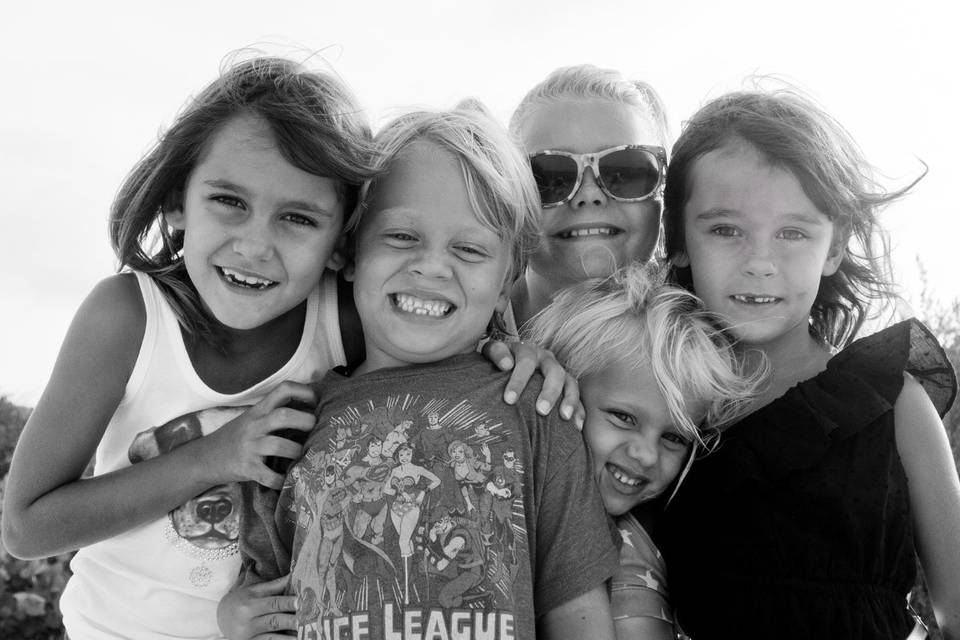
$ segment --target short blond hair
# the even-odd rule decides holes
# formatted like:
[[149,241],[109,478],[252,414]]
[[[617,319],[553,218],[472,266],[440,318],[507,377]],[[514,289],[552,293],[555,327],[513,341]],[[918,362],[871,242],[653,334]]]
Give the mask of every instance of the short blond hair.
[[[459,163],[466,185],[469,202],[479,221],[494,232],[509,245],[512,257],[506,281],[512,283],[524,273],[528,257],[538,246],[540,206],[538,193],[527,158],[511,135],[495,121],[478,101],[470,99],[451,111],[415,111],[398,117],[387,124],[375,137],[374,176],[362,186],[359,204],[345,226],[347,232],[355,235],[379,182],[413,142],[427,141],[450,153]],[[505,333],[505,323],[498,312],[492,320],[491,332],[499,334]]]
[[596,101],[623,104],[634,108],[646,115],[656,124],[660,146],[669,149],[671,136],[665,106],[659,95],[649,83],[628,79],[618,71],[587,64],[557,68],[525,95],[511,117],[510,130],[519,137],[527,120],[539,105],[567,101]]
[[[524,331],[526,337],[550,350],[571,375],[578,378],[601,372],[615,362],[623,362],[635,367],[649,367],[677,428],[693,441],[705,446],[703,430],[718,430],[743,416],[764,371],[746,375],[734,348],[733,340],[718,317],[706,310],[699,298],[682,288],[663,283],[663,270],[654,266],[634,263],[605,278],[590,279],[561,290],[550,304],[534,317]],[[685,407],[692,403],[701,403],[706,406],[706,416],[701,426],[688,414]]]

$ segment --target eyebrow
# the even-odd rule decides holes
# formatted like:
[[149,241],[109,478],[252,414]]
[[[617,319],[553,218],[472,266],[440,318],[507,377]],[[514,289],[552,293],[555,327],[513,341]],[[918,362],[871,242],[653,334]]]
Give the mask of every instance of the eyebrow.
[[[308,201],[298,200],[287,200],[283,202],[283,206],[304,210],[322,216],[335,217],[335,214],[328,210]],[[208,186],[214,188],[231,190],[249,198],[250,194],[249,190],[241,186],[227,180],[217,179],[204,180],[204,183]]]
[[[829,218],[824,214],[814,214],[802,211],[779,214],[784,218],[790,221],[815,225],[823,225],[830,222]],[[742,217],[742,213],[738,210],[719,207],[715,207],[697,214],[694,219],[698,220],[709,221],[715,219],[729,217],[735,218]]]

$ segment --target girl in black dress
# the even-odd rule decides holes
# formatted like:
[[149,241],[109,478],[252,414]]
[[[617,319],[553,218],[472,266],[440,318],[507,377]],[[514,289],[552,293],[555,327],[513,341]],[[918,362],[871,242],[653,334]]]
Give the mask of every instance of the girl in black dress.
[[939,625],[949,639],[960,635],[960,483],[942,421],[956,394],[956,378],[937,340],[914,319],[852,342],[872,301],[889,295],[883,251],[876,250],[878,208],[909,190],[884,193],[868,176],[868,166],[845,130],[817,107],[791,91],[730,93],[704,106],[691,118],[673,149],[665,194],[667,251],[678,279],[731,324],[745,359],[769,362],[771,377],[752,414],[726,430],[716,451],[695,464],[662,518],[656,536],[670,571],[671,591],[679,624],[696,640],[715,638],[906,638],[915,624],[905,600],[915,580],[915,551],[923,566]]

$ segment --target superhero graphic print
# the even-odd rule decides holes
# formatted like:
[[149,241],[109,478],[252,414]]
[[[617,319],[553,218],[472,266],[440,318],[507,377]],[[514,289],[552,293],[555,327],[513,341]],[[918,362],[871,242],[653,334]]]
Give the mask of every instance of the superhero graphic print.
[[298,635],[302,638],[514,638],[514,582],[522,562],[529,564],[522,496],[522,469],[508,428],[468,402],[406,395],[387,397],[382,407],[366,399],[330,415],[322,415],[303,459],[291,468],[282,491],[278,511],[293,531],[290,591],[298,596]]

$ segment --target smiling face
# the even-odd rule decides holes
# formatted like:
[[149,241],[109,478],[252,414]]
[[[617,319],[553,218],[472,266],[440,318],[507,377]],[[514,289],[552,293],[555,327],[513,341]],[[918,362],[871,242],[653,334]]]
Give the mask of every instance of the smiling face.
[[694,290],[710,310],[725,317],[742,343],[768,351],[809,342],[808,318],[819,289],[821,277],[832,275],[838,268],[843,252],[834,239],[834,224],[806,196],[799,181],[789,170],[773,166],[746,142],[736,142],[704,155],[696,161],[690,174],[690,197],[683,211],[686,253],[677,264],[691,266]]
[[319,281],[325,267],[339,268],[341,261],[335,250],[343,222],[343,208],[338,181],[307,173],[290,164],[280,152],[266,124],[254,115],[240,115],[225,123],[210,139],[209,146],[187,179],[182,209],[164,213],[168,224],[184,231],[183,257],[188,274],[208,312],[221,323],[233,329],[253,329],[284,314],[301,304]]
[[357,232],[355,266],[347,275],[354,283],[354,294],[364,333],[367,359],[358,371],[362,373],[385,367],[438,361],[451,356],[474,351],[495,311],[505,310],[509,288],[506,278],[511,258],[510,246],[478,220],[471,206],[460,165],[452,155],[425,140],[412,143],[395,161],[388,174],[379,180]]
[[[542,211],[542,243],[529,262],[528,281],[540,281],[552,291],[590,277],[602,277],[633,260],[648,261],[657,242],[662,200],[656,196],[640,202],[622,202],[614,200],[601,190],[591,169],[586,169],[579,189],[570,202]],[[636,107],[610,102],[561,101],[538,105],[524,122],[520,136],[529,155],[544,150],[556,150],[589,154],[623,144],[662,145],[655,122]]]
[[[648,366],[637,367],[618,361],[600,373],[585,376],[580,380],[581,398],[586,411],[583,433],[589,447],[600,492],[607,512],[612,515],[621,515],[636,506],[660,496],[678,476],[691,450],[691,442],[677,430],[664,399],[657,386]],[[703,416],[694,412],[691,416],[698,423]]]

